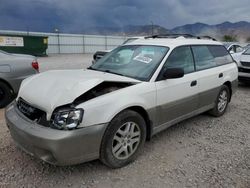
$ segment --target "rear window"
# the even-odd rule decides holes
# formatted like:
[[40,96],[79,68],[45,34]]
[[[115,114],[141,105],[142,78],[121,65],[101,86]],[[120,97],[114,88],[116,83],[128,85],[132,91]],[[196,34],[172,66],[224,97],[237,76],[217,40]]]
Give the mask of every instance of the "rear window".
[[193,46],[192,49],[193,50],[196,67],[197,70],[202,70],[218,66],[234,62],[232,58],[224,46],[216,45],[209,45],[207,46]]
[[215,61],[214,57],[207,46],[193,46],[192,48],[194,56],[196,68],[198,70],[202,70],[217,66],[217,65]]
[[242,54],[245,55],[250,55],[250,48],[249,48]]
[[210,51],[214,58],[217,65],[222,65],[227,64],[233,62],[232,58],[226,49],[222,46],[218,46],[220,45],[216,46],[208,46],[209,51]]

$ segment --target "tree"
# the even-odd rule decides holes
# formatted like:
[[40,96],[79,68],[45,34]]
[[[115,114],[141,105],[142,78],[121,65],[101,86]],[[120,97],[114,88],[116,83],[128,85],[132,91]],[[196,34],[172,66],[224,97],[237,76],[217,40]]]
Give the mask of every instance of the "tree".
[[235,36],[228,35],[224,35],[223,40],[223,41],[228,42],[232,42],[237,41]]

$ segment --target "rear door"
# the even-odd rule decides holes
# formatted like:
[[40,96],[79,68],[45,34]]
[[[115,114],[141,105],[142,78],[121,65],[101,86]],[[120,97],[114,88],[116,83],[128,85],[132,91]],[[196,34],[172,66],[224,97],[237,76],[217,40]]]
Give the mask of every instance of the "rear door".
[[227,65],[228,63],[232,63],[232,59],[225,48],[223,46],[217,45],[200,45],[198,46],[192,46],[195,61],[196,69],[199,74],[199,80],[198,78],[199,88],[199,108],[201,108],[205,107],[214,103],[216,99],[220,89],[224,82],[224,78],[227,76],[228,72]]
[[[197,78],[198,80],[198,73],[195,72],[195,68],[194,63],[192,52],[190,46],[181,46],[183,47],[178,47],[172,51],[164,65],[156,83],[157,95],[157,116],[159,128],[162,129],[167,127],[166,123],[170,123],[190,113],[198,108],[198,91],[199,93]],[[169,68],[183,68],[185,73],[184,77],[175,79],[170,79],[164,80],[162,75],[164,71]]]

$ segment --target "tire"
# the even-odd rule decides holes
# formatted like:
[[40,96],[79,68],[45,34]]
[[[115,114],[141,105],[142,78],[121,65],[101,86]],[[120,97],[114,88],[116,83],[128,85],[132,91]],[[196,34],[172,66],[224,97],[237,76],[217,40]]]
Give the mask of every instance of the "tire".
[[209,111],[210,114],[216,117],[219,117],[223,115],[226,111],[228,104],[230,100],[230,92],[228,86],[224,85],[221,88],[216,100],[215,105],[213,109]]
[[[107,128],[104,134],[101,145],[100,154],[100,160],[107,166],[113,168],[120,168],[134,161],[139,154],[145,142],[146,138],[146,125],[145,121],[142,116],[138,113],[134,111],[130,110],[125,110],[117,115],[110,123]],[[128,132],[125,130],[131,130]]]
[[0,82],[0,108],[4,108],[6,106],[11,102],[12,98],[12,94],[11,90],[8,85],[2,82]]

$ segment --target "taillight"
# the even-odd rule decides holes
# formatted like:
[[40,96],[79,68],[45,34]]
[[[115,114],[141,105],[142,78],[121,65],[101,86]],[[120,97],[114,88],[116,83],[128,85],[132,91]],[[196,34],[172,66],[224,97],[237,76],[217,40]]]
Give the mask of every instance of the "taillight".
[[37,61],[35,59],[32,63],[32,66],[35,70],[39,71],[39,65]]

